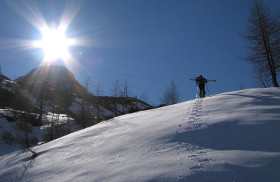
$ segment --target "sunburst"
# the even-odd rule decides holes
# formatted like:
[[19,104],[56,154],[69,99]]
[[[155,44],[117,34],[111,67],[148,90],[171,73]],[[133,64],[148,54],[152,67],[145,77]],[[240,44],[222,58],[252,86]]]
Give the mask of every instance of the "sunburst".
[[89,43],[84,42],[83,43],[84,39],[72,37],[72,38],[67,37],[66,30],[67,32],[68,27],[76,15],[79,11],[81,3],[77,3],[77,1],[67,1],[64,12],[63,11],[62,16],[58,17],[55,21],[60,20],[57,26],[50,26],[54,22],[47,22],[46,20],[38,8],[34,1],[23,1],[19,4],[8,1],[12,8],[14,9],[41,33],[41,39],[37,40],[9,40],[5,42],[10,42],[14,43],[6,46],[15,48],[26,49],[42,49],[44,53],[42,64],[49,64],[58,60],[63,60],[67,64],[75,59],[73,55],[72,56],[69,50],[71,46],[81,46]]
[[52,29],[48,27],[45,28],[41,30],[42,36],[42,40],[34,41],[34,46],[38,48],[42,48],[44,52],[45,56],[44,57],[44,61],[50,62],[54,61],[58,59],[61,59],[65,61],[70,60],[71,56],[69,52],[69,47],[74,45],[75,47],[76,43],[75,39],[68,39],[65,33],[66,31],[66,26],[61,26],[56,29]]

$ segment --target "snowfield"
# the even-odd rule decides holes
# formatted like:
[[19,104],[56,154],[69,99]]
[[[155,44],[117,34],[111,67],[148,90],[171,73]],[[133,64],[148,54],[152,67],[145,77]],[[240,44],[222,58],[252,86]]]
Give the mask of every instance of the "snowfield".
[[174,105],[125,115],[109,120],[42,145],[32,148],[39,154],[35,159],[29,160],[30,154],[23,150],[0,156],[0,181],[109,181],[201,181],[258,182],[280,182],[280,88],[268,88],[266,89],[251,89],[225,93],[201,99],[197,99]]

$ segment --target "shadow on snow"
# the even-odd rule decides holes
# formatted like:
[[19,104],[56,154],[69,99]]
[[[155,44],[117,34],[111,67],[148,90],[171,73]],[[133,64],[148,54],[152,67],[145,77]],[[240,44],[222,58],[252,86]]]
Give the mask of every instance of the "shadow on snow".
[[240,150],[255,151],[276,152],[280,152],[280,144],[279,140],[280,136],[280,121],[270,121],[264,124],[246,125],[241,125],[236,121],[231,122],[224,122],[211,125],[206,128],[180,133],[178,133],[172,138],[170,142],[174,142],[187,143],[194,144],[204,148],[219,150]]

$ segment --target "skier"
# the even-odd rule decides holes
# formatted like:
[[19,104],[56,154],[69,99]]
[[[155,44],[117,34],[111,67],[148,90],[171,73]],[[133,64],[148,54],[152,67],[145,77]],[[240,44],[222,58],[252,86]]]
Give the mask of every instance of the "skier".
[[200,76],[195,78],[196,84],[197,85],[198,85],[200,91],[200,95],[201,99],[203,96],[204,98],[206,93],[205,88],[205,83],[207,83],[207,79],[205,79],[201,74]]
[[214,81],[214,82],[217,80],[209,80],[205,79],[201,74],[200,76],[195,78],[196,79],[189,79],[192,80],[196,81],[196,84],[199,88],[200,92],[200,98],[206,97],[205,96],[206,93],[205,88],[205,84],[209,81]]

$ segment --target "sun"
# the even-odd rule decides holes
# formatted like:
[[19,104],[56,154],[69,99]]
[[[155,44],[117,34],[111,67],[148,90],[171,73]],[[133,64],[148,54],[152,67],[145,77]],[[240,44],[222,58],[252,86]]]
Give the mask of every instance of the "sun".
[[42,39],[35,42],[35,46],[43,49],[45,55],[44,57],[44,61],[51,62],[52,62],[59,59],[66,60],[70,57],[69,48],[69,46],[74,45],[75,43],[73,39],[68,39],[65,33],[66,29],[64,26],[60,26],[60,27],[56,29],[47,27],[41,29]]
[[[71,37],[70,39],[67,35],[69,25],[70,25],[78,13],[82,5],[81,1],[67,1],[64,8],[60,15],[52,11],[51,17],[55,17],[51,21],[47,21],[46,19],[35,2],[36,1],[28,1],[12,2],[11,0],[10,6],[26,20],[31,25],[38,30],[39,36],[36,31],[36,39],[17,39],[11,40],[9,39],[5,40],[9,43],[8,47],[26,50],[41,49],[33,55],[36,60],[40,59],[41,64],[64,64],[69,67],[75,65],[76,67],[79,63],[78,59],[76,59],[78,54],[76,53],[77,47],[86,46],[91,46],[96,43],[87,36]],[[47,14],[48,18],[51,14]],[[74,49],[71,47],[75,47]]]

